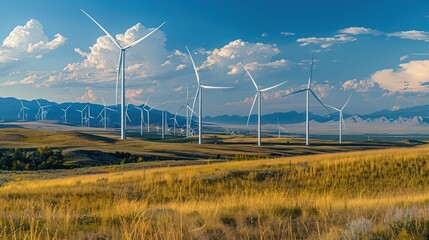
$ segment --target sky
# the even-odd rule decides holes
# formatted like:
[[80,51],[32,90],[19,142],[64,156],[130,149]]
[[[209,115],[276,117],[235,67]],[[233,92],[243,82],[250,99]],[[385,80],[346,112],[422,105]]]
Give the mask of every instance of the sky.
[[[254,86],[239,63],[244,65],[262,89],[286,81],[284,85],[263,94],[262,113],[305,111],[305,94],[285,95],[303,88],[308,82],[311,58],[314,54],[314,66],[312,88],[316,94],[324,103],[339,107],[353,94],[345,112],[352,114],[364,114],[384,109],[394,110],[427,103],[429,91],[429,6],[428,0],[390,1],[340,1],[336,0],[318,1],[314,0],[302,1],[198,1],[78,0],[71,1],[57,0],[14,0],[0,3],[0,97],[13,97],[27,99],[42,98],[58,102],[85,102],[102,103],[102,95],[108,104],[115,104],[115,83],[119,51],[113,43],[80,9],[85,10],[123,45],[128,45],[166,21],[158,31],[127,51],[126,59],[127,101],[135,105],[144,104],[149,96],[149,105],[159,105],[165,101],[168,110],[173,112],[186,102],[186,89],[188,85],[191,102],[196,90],[196,79],[186,48],[190,49],[199,71],[202,84],[234,87],[228,90],[204,90],[204,115],[248,114],[256,92]],[[311,112],[322,115],[329,113],[313,98],[311,102]]]

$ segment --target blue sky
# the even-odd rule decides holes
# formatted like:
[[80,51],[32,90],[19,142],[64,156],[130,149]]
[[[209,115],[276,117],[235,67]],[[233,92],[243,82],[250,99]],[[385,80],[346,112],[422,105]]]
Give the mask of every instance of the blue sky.
[[[183,103],[186,94],[185,85],[189,85],[190,96],[194,94],[196,82],[185,47],[189,47],[200,70],[202,81],[207,84],[233,86],[232,90],[204,92],[205,115],[237,114],[247,115],[255,93],[253,85],[237,63],[242,62],[249,70],[260,86],[266,87],[288,80],[288,84],[264,95],[263,113],[279,111],[304,111],[304,95],[299,94],[289,97],[283,97],[287,93],[302,88],[308,78],[310,53],[315,50],[314,89],[323,102],[340,106],[347,98],[349,94],[353,94],[347,113],[366,113],[383,109],[397,109],[427,103],[429,75],[429,1],[421,1],[308,1],[213,1],[209,3],[198,1],[97,1],[88,0],[66,1],[39,1],[20,0],[3,3],[0,9],[0,97],[10,96],[27,99],[42,98],[59,102],[90,101],[100,103],[103,94],[108,103],[114,103],[115,75],[118,52],[96,25],[79,10],[84,9],[96,19],[113,35],[123,42],[132,41],[167,20],[160,31],[127,52],[128,99],[131,103],[142,104],[150,94],[152,104],[159,104],[167,100],[171,112]],[[325,110],[312,100],[311,112],[325,114]]]

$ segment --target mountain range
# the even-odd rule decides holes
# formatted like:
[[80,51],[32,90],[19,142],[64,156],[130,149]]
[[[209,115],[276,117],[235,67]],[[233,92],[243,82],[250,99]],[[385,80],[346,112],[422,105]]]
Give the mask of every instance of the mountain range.
[[[429,105],[423,105],[406,108],[398,110],[383,110],[364,115],[353,115],[344,113],[344,118],[350,123],[356,123],[361,121],[368,122],[386,122],[398,124],[411,121],[417,124],[422,124],[429,123]],[[81,121],[81,113],[77,111],[83,109],[86,105],[90,106],[92,119],[92,126],[96,126],[100,125],[100,118],[96,118],[103,109],[103,105],[90,103],[69,102],[63,103],[57,103],[42,99],[38,99],[40,105],[45,106],[47,112],[46,119],[62,122],[64,114],[63,109],[71,106],[67,113],[67,121],[69,125],[80,125]],[[305,112],[288,111],[290,112],[279,112],[267,114],[261,116],[263,124],[295,124],[305,122]],[[18,114],[21,108],[21,104],[20,100],[12,97],[4,98],[0,98],[0,119],[4,121],[14,121],[18,120]],[[229,115],[220,115],[218,116],[208,116],[204,117],[204,122],[209,123],[213,123],[237,125],[245,125],[247,121],[247,116]],[[35,121],[39,106],[36,100],[21,100],[25,107],[30,108],[25,112],[27,121]],[[323,123],[333,121],[338,121],[339,117],[338,113],[331,113],[323,116],[310,113],[310,120],[319,123]],[[116,106],[107,106],[117,111],[108,111],[108,116],[110,120],[109,127],[118,127],[120,124],[120,105]],[[140,111],[134,107],[142,107],[130,104],[128,110],[131,121],[130,125],[140,125]],[[158,109],[153,109],[150,113],[150,120],[151,124],[161,123],[161,111]],[[179,125],[184,125],[186,120],[184,109],[177,118]],[[171,126],[173,123],[174,113],[167,111],[167,117]],[[257,119],[256,115],[252,115],[248,125],[256,125]],[[144,117],[146,121],[146,112],[144,112]]]

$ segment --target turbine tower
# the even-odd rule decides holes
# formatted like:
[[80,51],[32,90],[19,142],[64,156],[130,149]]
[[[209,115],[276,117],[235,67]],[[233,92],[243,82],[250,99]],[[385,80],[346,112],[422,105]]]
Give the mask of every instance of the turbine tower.
[[[199,144],[202,144],[202,96],[203,89],[230,89],[233,87],[220,87],[216,86],[202,85],[200,82],[198,71],[195,64],[191,54],[188,48],[186,47],[194,69],[197,81],[198,87],[197,85],[197,89],[193,103],[192,111],[194,109],[197,97],[199,97],[199,131],[198,129],[199,135]],[[191,117],[191,121],[190,121],[192,124],[192,114]]]
[[148,102],[149,98],[148,98],[143,108],[144,112],[145,110],[147,114],[147,131],[149,134],[150,130],[150,111],[157,105],[155,105],[148,109],[148,104],[147,106]]
[[61,109],[64,113],[64,123],[67,123],[67,110],[72,106],[70,105],[65,109],[61,108]]
[[120,51],[118,67],[117,75],[116,88],[116,93],[115,98],[117,102],[119,78],[122,72],[121,85],[121,139],[126,141],[126,108],[125,110],[126,104],[126,98],[125,93],[126,95],[125,80],[125,58],[126,50],[134,46],[139,43],[152,34],[165,24],[165,21],[159,26],[153,30],[143,37],[128,45],[124,47],[109,33],[93,18],[87,13],[81,9],[81,11],[91,19],[107,36],[119,49]]
[[89,129],[90,125],[90,119],[94,119],[94,118],[92,115],[91,117],[90,104],[86,105],[88,106],[87,115],[88,113],[87,118],[87,126]]
[[84,111],[87,107],[87,104],[83,109],[79,110],[80,109],[75,110],[81,113],[81,127],[85,126],[84,125],[84,118],[85,120],[84,115]]
[[247,74],[250,78],[254,85],[256,89],[256,94],[251,108],[249,114],[246,127],[249,123],[249,121],[256,101],[258,100],[258,146],[261,146],[261,112],[262,98],[261,94],[264,92],[271,90],[280,86],[286,83],[288,81],[285,81],[281,83],[267,88],[261,89],[260,89],[251,75],[244,65],[240,63],[241,66],[243,67]]
[[318,102],[322,104],[322,106],[326,108],[329,112],[331,112],[323,102],[319,99],[311,88],[311,83],[313,75],[314,58],[312,54],[311,67],[310,76],[308,82],[307,87],[303,89],[284,95],[286,96],[291,95],[302,92],[306,92],[306,145],[309,146],[309,103],[310,105],[309,100],[310,93],[315,97]]
[[343,117],[343,111],[346,106],[348,103],[352,95],[351,93],[349,97],[341,109],[339,109],[337,108],[326,104],[326,106],[327,106],[332,109],[339,112],[339,143],[342,144],[342,129],[343,125],[345,126],[344,120]]

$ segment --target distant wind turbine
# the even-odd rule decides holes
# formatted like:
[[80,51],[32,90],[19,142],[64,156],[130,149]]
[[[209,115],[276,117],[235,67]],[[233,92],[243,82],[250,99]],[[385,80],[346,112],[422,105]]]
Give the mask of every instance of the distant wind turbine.
[[81,11],[91,19],[107,36],[120,50],[119,61],[117,74],[116,89],[116,93],[115,98],[117,101],[119,79],[122,71],[121,86],[121,139],[126,141],[126,120],[127,116],[125,108],[126,108],[126,99],[125,76],[125,69],[126,71],[125,62],[125,56],[126,50],[134,46],[139,43],[152,34],[165,24],[165,21],[159,26],[148,33],[148,34],[132,43],[124,47],[106,30],[93,18],[87,13],[81,9]]
[[319,99],[311,88],[311,83],[313,75],[313,71],[314,61],[313,54],[312,56],[311,65],[311,69],[310,76],[308,82],[307,87],[303,89],[284,95],[286,96],[291,95],[302,92],[306,92],[306,144],[308,147],[309,143],[309,99],[310,93],[315,97],[318,102],[322,104],[323,108],[324,106],[330,113],[330,111],[324,103]]
[[[144,117],[144,112],[145,108],[144,106],[142,107],[135,107],[132,109],[136,109],[140,110],[140,133],[142,137],[143,134],[143,124],[145,124]],[[150,95],[146,101],[145,105],[146,105],[150,97]]]
[[81,113],[81,127],[85,126],[84,125],[84,119],[85,121],[84,115],[84,111],[87,107],[87,104],[83,109],[79,110],[80,109],[75,110]]
[[247,74],[250,78],[254,85],[256,89],[256,95],[255,95],[253,103],[248,116],[247,125],[249,124],[249,121],[256,101],[259,100],[258,103],[258,146],[262,145],[261,144],[261,108],[262,98],[261,94],[264,92],[271,90],[280,86],[286,83],[288,81],[285,81],[281,83],[267,88],[261,89],[260,89],[251,75],[244,65],[240,63],[241,66],[243,67]]
[[[197,97],[199,97],[199,131],[198,129],[199,135],[199,144],[202,144],[202,103],[203,105],[202,96],[203,89],[230,89],[233,87],[220,87],[216,86],[202,85],[200,82],[199,74],[194,61],[190,52],[188,48],[186,47],[194,69],[197,81],[198,87],[197,85],[197,90],[194,98],[192,110],[193,111],[194,109]],[[191,115],[191,121],[190,121],[192,124],[192,116],[194,115]]]
[[70,104],[68,107],[64,109],[62,107],[61,109],[64,113],[64,123],[67,123],[67,111],[71,106]]
[[25,115],[26,117],[25,113],[25,110],[29,110],[29,108],[24,106],[23,102],[24,101],[20,100],[21,106],[21,108],[18,114],[18,117],[19,119],[22,113],[22,120],[25,121]]
[[37,104],[39,105],[39,109],[36,115],[36,119],[38,115],[39,116],[41,120],[45,120],[46,114],[47,116],[47,111],[44,109],[51,106],[49,105],[42,106],[36,98],[36,100]]
[[343,111],[346,106],[348,103],[352,95],[351,93],[349,97],[341,109],[339,109],[337,108],[326,104],[326,106],[327,106],[332,109],[339,112],[339,143],[342,144],[342,129],[343,125],[345,126],[344,120],[343,117]]
[[102,110],[97,117],[98,119],[101,115],[102,119],[101,117],[101,122],[103,122],[104,129],[108,128],[107,127],[107,119],[108,121],[107,113],[108,109],[109,111],[113,111],[117,112],[115,111],[117,110],[113,109],[107,107],[103,96],[102,97],[103,104],[103,108]]

